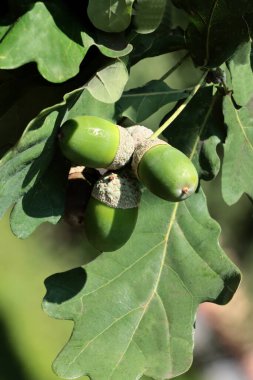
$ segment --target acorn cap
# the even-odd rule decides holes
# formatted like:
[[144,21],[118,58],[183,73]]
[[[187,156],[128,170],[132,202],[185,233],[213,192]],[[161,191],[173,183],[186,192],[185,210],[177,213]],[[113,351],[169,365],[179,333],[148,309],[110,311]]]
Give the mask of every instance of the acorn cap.
[[107,169],[112,170],[116,170],[124,166],[130,159],[134,151],[135,145],[134,141],[130,133],[124,128],[118,125],[117,125],[119,132],[119,144],[118,149],[114,158],[112,162],[107,168]]
[[160,139],[156,138],[157,139],[149,140],[145,140],[138,144],[135,149],[133,156],[132,163],[132,168],[134,173],[137,178],[139,178],[138,173],[138,166],[144,154],[151,148],[158,145],[162,145],[167,144],[166,142]]
[[147,139],[152,136],[153,132],[152,130],[141,125],[133,125],[135,126],[128,127],[127,130],[131,135],[132,136],[134,141],[135,147],[139,144],[143,142],[142,141]]
[[141,193],[139,183],[137,180],[126,173],[108,173],[99,180],[95,184],[92,191],[92,197],[109,206],[108,207],[125,209],[138,207],[141,197]]

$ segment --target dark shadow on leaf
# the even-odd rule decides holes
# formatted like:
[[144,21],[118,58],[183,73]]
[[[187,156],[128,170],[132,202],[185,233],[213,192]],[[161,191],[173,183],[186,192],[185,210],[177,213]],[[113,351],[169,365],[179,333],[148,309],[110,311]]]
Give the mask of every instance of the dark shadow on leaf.
[[126,37],[124,33],[105,33],[98,30],[93,26],[88,17],[85,2],[80,2],[79,0],[75,0],[75,4],[68,2],[64,5],[60,2],[55,1],[54,3],[45,3],[45,5],[52,16],[57,27],[67,36],[72,40],[77,43],[81,46],[83,46],[83,41],[81,33],[85,33],[90,36],[94,40],[96,44],[105,46],[106,48],[118,51],[124,50],[128,44]]
[[84,287],[86,282],[87,276],[86,271],[81,267],[80,267],[62,273],[58,273],[53,275],[49,277],[45,280],[45,284],[47,292],[44,298],[45,302],[60,304],[76,296]]
[[[59,111],[58,115],[54,124],[53,132],[48,137],[43,150],[39,157],[33,161],[33,162],[23,182],[23,188],[27,187],[36,177],[35,183],[37,183],[39,179],[51,162],[54,154],[56,141],[56,135],[61,123],[64,116],[64,110],[61,108]],[[30,131],[38,131],[39,135],[39,129],[42,127],[45,120],[49,113],[42,117],[39,123],[35,123],[30,129]],[[36,140],[35,144],[39,143]],[[43,161],[41,160],[43,156]],[[27,145],[26,148],[27,150]]]
[[232,274],[230,273],[227,278],[228,279],[225,278],[224,282],[224,286],[221,292],[217,298],[216,297],[215,303],[219,304],[220,305],[224,305],[228,303],[231,299],[236,291],[239,285],[241,280],[241,276],[237,273]]
[[96,44],[105,46],[106,48],[118,51],[124,50],[127,46],[128,45],[126,37],[124,33],[108,33],[102,32],[96,29],[97,30],[90,30],[89,35],[93,38],[96,43]]
[[48,166],[43,174],[29,191],[23,196],[22,203],[23,210],[27,216],[35,218],[41,218],[62,216],[64,212],[65,195],[67,186],[68,173],[70,166],[67,160],[59,153],[55,155],[49,166]]
[[[67,36],[72,40],[81,46],[83,46],[82,35],[81,37],[81,32],[83,28],[78,18],[70,8],[65,6],[62,2],[54,1],[56,2],[50,2],[44,3],[47,9],[50,13],[53,18],[55,23],[60,30]],[[84,7],[83,13],[86,11]]]
[[49,82],[40,76],[35,63],[28,63],[16,69],[8,70],[0,70],[0,132],[2,136],[0,143],[0,148],[5,145],[14,145],[21,136],[28,123],[32,120],[44,109],[52,106],[62,101],[65,94],[74,90],[86,82],[94,75],[94,71],[98,70],[100,66],[105,64],[108,60],[96,49],[91,48],[87,54],[87,64],[84,60],[80,67],[80,72],[76,76],[61,84],[55,84]]

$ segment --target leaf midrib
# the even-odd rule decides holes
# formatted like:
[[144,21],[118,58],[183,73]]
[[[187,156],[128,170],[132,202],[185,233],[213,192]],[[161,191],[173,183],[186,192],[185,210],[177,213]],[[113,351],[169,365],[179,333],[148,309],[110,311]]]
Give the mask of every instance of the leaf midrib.
[[[239,112],[233,107],[234,109],[235,115],[236,113],[236,118],[238,122],[240,129],[241,129],[244,136],[245,140],[248,144],[252,151],[253,151],[253,146],[251,142],[246,134],[244,127],[239,116]],[[230,100],[231,102],[233,101],[231,100]]]
[[85,344],[85,345],[79,352],[72,360],[67,367],[66,373],[70,367],[96,339],[109,329],[116,323],[120,320],[124,318],[131,313],[143,307],[143,311],[140,316],[139,320],[135,328],[127,346],[116,365],[113,369],[110,375],[110,378],[121,362],[125,355],[142,320],[155,294],[157,294],[157,291],[160,280],[164,265],[166,256],[168,243],[171,232],[176,216],[177,210],[179,206],[179,203],[176,203],[172,212],[168,225],[166,234],[163,240],[144,255],[123,271],[105,284],[91,292],[87,293],[80,298],[81,303],[83,303],[83,298],[91,294],[96,292],[112,283],[124,273],[129,270],[140,261],[149,254],[156,248],[160,245],[164,243],[164,247],[161,258],[161,262],[160,269],[158,273],[156,282],[149,298],[144,306],[140,306],[130,311],[119,318],[108,326],[91,340]]
[[144,308],[143,307],[143,312],[140,317],[139,321],[129,341],[128,345],[125,350],[120,359],[117,363],[110,375],[109,379],[107,380],[110,380],[114,372],[119,365],[126,353],[133,339],[135,334],[138,329],[141,322],[155,294],[158,294],[157,291],[161,276],[164,266],[166,256],[169,237],[175,220],[177,211],[179,204],[180,203],[176,203],[170,219],[164,241],[164,247],[161,259],[161,263],[156,282],[153,290]]

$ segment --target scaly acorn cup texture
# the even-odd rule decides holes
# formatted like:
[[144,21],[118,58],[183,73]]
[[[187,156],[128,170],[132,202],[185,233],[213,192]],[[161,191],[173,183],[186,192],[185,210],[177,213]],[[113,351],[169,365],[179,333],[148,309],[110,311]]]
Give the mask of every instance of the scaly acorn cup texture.
[[62,125],[59,135],[59,142],[62,153],[67,158],[74,164],[81,165],[92,168],[104,168],[112,170],[117,170],[126,164],[129,160],[134,150],[134,143],[133,139],[126,129],[104,119],[94,116],[79,116],[68,120]]
[[132,126],[127,128],[127,130],[130,134],[132,137],[134,141],[135,147],[145,140],[152,136],[153,132],[152,130],[144,126],[140,125],[134,125]]
[[86,235],[90,243],[97,249],[102,252],[117,250],[125,244],[130,237],[136,225],[138,214],[138,206],[140,201],[141,193],[138,181],[134,178],[125,173],[109,173],[102,177],[94,186],[91,197],[88,203],[85,214],[85,227]]
[[142,141],[136,148],[133,157],[132,166],[136,176],[150,191],[161,198],[173,202],[183,201],[196,191],[198,184],[198,174],[190,159],[183,153],[162,140],[158,139]]

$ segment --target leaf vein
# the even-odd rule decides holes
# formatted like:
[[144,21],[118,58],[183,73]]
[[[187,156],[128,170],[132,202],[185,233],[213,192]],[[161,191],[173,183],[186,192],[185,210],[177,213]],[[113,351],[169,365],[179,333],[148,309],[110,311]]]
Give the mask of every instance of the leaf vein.
[[119,365],[128,349],[135,334],[143,318],[143,317],[147,310],[154,296],[154,294],[157,294],[157,290],[160,280],[162,272],[166,257],[168,240],[170,235],[173,224],[175,221],[177,211],[178,207],[178,202],[175,206],[171,216],[171,218],[168,225],[167,231],[164,242],[165,242],[163,251],[161,259],[161,263],[159,272],[158,273],[157,280],[152,291],[150,296],[144,308],[143,307],[143,312],[140,317],[139,321],[132,335],[131,339],[130,339],[125,351],[124,352],[121,356],[119,360],[111,373],[110,377],[110,379],[113,373]]
[[98,291],[107,286],[111,283],[117,279],[122,275],[133,267],[139,262],[151,253],[153,252],[153,250],[160,246],[164,241],[165,240],[163,240],[153,247],[142,256],[139,258],[134,262],[123,270],[123,271],[118,274],[113,278],[98,288],[83,295],[82,298],[86,297]]
[[234,108],[234,109],[236,116],[239,126],[241,129],[246,141],[249,145],[252,150],[253,150],[253,146],[250,141],[248,137],[245,132],[244,127],[239,116],[239,115],[238,111]]

